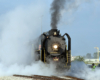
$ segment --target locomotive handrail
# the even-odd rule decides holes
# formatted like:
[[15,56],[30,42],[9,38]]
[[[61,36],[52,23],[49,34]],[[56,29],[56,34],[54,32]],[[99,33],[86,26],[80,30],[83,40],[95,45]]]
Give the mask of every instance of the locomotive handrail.
[[68,39],[68,51],[71,50],[71,40],[70,36],[66,33],[62,36],[64,37],[66,35]]
[[47,37],[47,35],[43,33],[44,36]]

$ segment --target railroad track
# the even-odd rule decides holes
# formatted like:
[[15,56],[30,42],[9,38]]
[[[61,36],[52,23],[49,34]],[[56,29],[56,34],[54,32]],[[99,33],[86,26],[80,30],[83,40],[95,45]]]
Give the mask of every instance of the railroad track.
[[33,80],[83,80],[85,79],[75,78],[77,77],[65,76],[47,76],[35,75],[28,76],[26,75],[15,75],[17,74],[13,75],[13,76],[18,77],[31,78]]

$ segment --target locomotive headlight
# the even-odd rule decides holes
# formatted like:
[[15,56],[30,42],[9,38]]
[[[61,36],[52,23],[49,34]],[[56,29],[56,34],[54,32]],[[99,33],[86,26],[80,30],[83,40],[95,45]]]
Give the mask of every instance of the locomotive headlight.
[[57,35],[57,32],[54,32],[54,35]]
[[54,45],[53,48],[56,49],[58,48],[58,45]]
[[53,51],[58,51],[59,47],[59,45],[57,44],[53,44],[52,47]]

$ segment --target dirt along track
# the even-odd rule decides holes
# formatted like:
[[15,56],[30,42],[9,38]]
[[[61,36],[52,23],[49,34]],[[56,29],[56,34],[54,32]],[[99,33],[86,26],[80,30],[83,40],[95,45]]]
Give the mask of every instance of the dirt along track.
[[18,77],[31,78],[33,80],[83,80],[85,79],[75,78],[77,77],[65,76],[48,76],[36,75],[26,76],[28,75],[15,75],[17,74],[13,75],[13,76]]

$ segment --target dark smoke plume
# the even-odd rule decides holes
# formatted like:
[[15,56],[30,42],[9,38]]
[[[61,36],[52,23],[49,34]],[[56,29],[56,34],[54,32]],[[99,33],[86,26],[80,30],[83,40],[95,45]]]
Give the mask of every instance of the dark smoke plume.
[[57,25],[60,19],[60,12],[64,7],[66,0],[54,0],[52,4],[51,5],[51,27],[54,29],[58,28],[57,27]]

